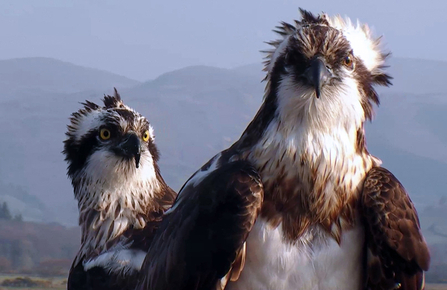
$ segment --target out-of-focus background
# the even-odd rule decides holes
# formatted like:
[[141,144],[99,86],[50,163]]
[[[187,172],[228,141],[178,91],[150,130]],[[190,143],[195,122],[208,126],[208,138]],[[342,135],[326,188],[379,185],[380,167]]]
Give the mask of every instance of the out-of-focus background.
[[[426,280],[433,283],[447,283],[447,57],[445,53],[447,20],[444,15],[447,5],[443,0],[411,1],[405,4],[384,0],[371,1],[359,5],[357,1],[290,1],[266,0],[188,1],[46,0],[3,0],[0,4],[0,271],[0,286],[7,279],[6,287],[15,284],[25,287],[61,287],[80,240],[77,224],[77,208],[61,151],[69,115],[81,107],[79,103],[87,99],[99,103],[104,93],[111,94],[115,86],[127,104],[146,116],[155,128],[156,141],[162,154],[161,163],[162,175],[176,191],[195,170],[216,153],[234,143],[257,111],[263,96],[262,50],[269,47],[263,42],[277,38],[271,31],[280,21],[290,22],[297,18],[299,6],[315,13],[342,14],[368,23],[377,36],[383,35],[384,48],[392,52],[388,70],[394,78],[392,88],[379,88],[381,103],[373,123],[367,125],[368,148],[399,178],[410,194],[419,212],[423,231],[432,252],[432,265]],[[24,275],[48,277],[43,280],[13,280]]]

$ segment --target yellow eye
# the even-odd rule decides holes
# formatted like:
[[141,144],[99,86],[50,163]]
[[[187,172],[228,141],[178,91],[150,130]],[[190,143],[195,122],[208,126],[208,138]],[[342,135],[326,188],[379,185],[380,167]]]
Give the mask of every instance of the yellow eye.
[[102,140],[106,140],[110,139],[111,135],[111,134],[110,130],[106,129],[107,128],[102,128],[99,135]]
[[149,132],[147,129],[143,134],[143,141],[147,142],[149,139],[149,135],[150,137]]
[[343,60],[343,64],[347,67],[351,69],[353,69],[353,59],[351,55],[346,56]]

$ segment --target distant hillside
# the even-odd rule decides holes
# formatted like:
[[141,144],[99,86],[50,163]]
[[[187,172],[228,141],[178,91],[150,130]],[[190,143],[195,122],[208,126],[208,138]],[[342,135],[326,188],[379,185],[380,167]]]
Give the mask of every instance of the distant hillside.
[[80,240],[80,230],[76,227],[68,228],[55,224],[42,224],[26,222],[10,221],[0,220],[0,271],[5,272],[13,271],[24,272],[39,272],[39,265],[43,264],[48,261],[65,261],[70,265],[79,248]]
[[42,94],[47,93],[74,93],[82,91],[99,91],[110,88],[111,86],[126,87],[137,85],[139,82],[134,80],[108,72],[80,66],[50,58],[38,57],[22,58],[4,60],[0,60],[0,90],[2,93],[2,99],[9,98],[15,98],[24,96],[33,96],[38,97]]
[[[42,86],[42,90],[29,94],[27,89],[37,84],[32,78],[23,78],[21,82],[10,82],[5,85],[2,80],[14,78],[14,74],[2,69],[0,60],[0,70],[5,74],[0,83],[7,88],[15,88],[14,98],[0,98],[0,153],[0,201],[5,188],[16,188],[38,198],[44,206],[43,211],[36,203],[23,201],[30,199],[23,195],[20,199],[11,190],[7,195],[7,202],[20,208],[25,219],[32,220],[56,221],[72,225],[77,223],[77,210],[71,186],[65,174],[66,168],[61,151],[69,115],[80,108],[79,102],[88,99],[98,103],[105,93],[111,93],[114,86],[118,88],[125,102],[146,116],[155,127],[156,141],[162,153],[161,163],[162,173],[169,184],[177,190],[194,171],[216,153],[230,145],[239,137],[258,109],[263,97],[264,85],[261,81],[264,75],[261,63],[229,69],[201,66],[189,67],[167,73],[153,80],[142,83],[123,82],[122,78],[95,83],[94,79],[100,79],[104,72],[87,69],[92,75],[87,78],[83,75],[64,77],[61,71],[45,70],[45,76],[49,79],[53,78],[54,86]],[[445,174],[447,166],[447,114],[447,95],[438,89],[443,85],[438,76],[446,75],[447,63],[407,59],[392,59],[391,63],[397,66],[389,68],[397,86],[380,89],[382,102],[374,122],[367,125],[367,140],[370,151],[384,161],[384,165],[393,171],[406,187],[419,208],[434,204],[443,195],[447,195]],[[29,70],[39,71],[39,65],[30,65]],[[71,71],[74,65],[70,65],[63,70]],[[428,84],[425,89],[417,84]]]

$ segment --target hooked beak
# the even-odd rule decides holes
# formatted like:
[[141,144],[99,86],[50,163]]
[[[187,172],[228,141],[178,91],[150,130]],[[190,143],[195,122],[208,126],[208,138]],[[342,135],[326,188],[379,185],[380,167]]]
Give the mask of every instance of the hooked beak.
[[124,140],[118,145],[116,149],[116,153],[126,158],[135,158],[135,160],[136,168],[139,168],[140,157],[141,151],[140,144],[140,140],[138,136],[133,133],[129,133],[124,136]]
[[319,98],[321,94],[321,90],[323,85],[330,79],[331,75],[331,74],[328,70],[325,63],[322,59],[318,58],[316,58],[311,61],[310,66],[305,72],[304,75],[307,80],[311,86],[312,85],[315,89],[316,97]]

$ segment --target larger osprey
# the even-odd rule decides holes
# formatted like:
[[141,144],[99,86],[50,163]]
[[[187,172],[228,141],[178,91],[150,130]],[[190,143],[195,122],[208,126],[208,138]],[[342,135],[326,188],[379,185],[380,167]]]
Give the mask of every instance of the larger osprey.
[[[81,247],[73,262],[68,279],[68,289],[133,289],[136,275],[134,263],[141,265],[153,234],[164,212],[173,204],[176,194],[165,182],[160,174],[158,164],[159,154],[155,144],[153,130],[146,118],[123,103],[119,94],[115,91],[115,96],[104,96],[104,106],[99,106],[86,100],[83,108],[72,114],[71,123],[68,127],[67,138],[64,142],[64,152],[68,166],[68,176],[71,178],[75,197],[78,201],[79,215],[79,223],[81,227]],[[110,249],[127,248],[115,257]],[[121,263],[117,266],[113,261],[118,258]]]
[[276,30],[282,38],[272,42],[273,48],[268,54],[265,70],[267,82],[263,104],[239,140],[228,149],[218,154],[191,177],[183,187],[173,207],[163,219],[142,269],[144,278],[137,289],[242,289],[246,290],[333,289],[424,289],[424,272],[429,266],[429,251],[422,235],[416,211],[408,195],[399,181],[368,152],[365,144],[364,123],[373,117],[373,104],[380,103],[373,85],[390,85],[390,77],[383,71],[386,54],[381,51],[379,40],[372,37],[368,27],[340,17],[316,16],[301,9],[302,19],[293,25],[284,23]]

